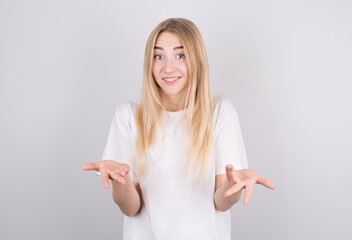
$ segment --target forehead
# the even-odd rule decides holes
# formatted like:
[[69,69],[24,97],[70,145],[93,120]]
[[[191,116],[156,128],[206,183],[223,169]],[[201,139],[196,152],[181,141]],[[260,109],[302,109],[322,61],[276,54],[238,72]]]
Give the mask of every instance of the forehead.
[[177,34],[170,32],[162,32],[158,37],[156,41],[155,46],[162,47],[162,48],[178,46],[182,46],[182,43],[180,39]]

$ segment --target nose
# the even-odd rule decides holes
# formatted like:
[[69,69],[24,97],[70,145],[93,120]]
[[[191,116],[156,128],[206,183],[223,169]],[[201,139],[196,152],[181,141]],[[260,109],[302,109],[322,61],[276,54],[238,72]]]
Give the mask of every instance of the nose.
[[170,73],[174,72],[175,68],[175,61],[174,63],[173,59],[169,59],[165,61],[164,72],[166,73]]

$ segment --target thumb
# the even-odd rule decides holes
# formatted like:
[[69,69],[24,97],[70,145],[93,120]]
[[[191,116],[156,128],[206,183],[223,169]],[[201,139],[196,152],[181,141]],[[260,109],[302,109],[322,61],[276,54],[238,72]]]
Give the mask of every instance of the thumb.
[[232,184],[233,183],[232,179],[232,175],[231,170],[232,172],[233,166],[230,164],[229,164],[225,166],[226,173],[226,177],[228,181]]
[[240,179],[238,175],[237,175],[235,170],[232,164],[227,164],[229,165],[226,165],[227,176],[228,176],[231,183],[234,184],[240,182]]
[[225,167],[227,171],[230,170],[234,169],[233,168],[232,164],[227,164]]

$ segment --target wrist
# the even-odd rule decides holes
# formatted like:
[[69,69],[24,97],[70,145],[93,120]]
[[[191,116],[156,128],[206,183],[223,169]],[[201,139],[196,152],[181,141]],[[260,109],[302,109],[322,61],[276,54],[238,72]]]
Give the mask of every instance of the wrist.
[[114,186],[121,188],[122,187],[127,187],[131,181],[130,175],[128,174],[124,177],[125,183],[122,183],[115,179],[112,179],[111,182],[114,188]]

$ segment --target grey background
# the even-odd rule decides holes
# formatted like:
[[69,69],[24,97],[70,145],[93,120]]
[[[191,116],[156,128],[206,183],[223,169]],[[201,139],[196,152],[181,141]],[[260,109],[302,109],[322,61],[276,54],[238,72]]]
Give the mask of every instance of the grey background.
[[352,1],[264,1],[260,0],[246,1],[114,1],[110,0],[16,1],[0,0],[0,92],[1,122],[0,126],[1,162],[0,239],[121,239],[123,215],[113,202],[110,190],[104,189],[100,180],[94,173],[80,170],[83,163],[99,161],[103,150],[114,111],[118,104],[138,97],[141,88],[144,48],[149,33],[161,21],[170,17],[186,17],[195,22],[202,32],[209,56],[213,93],[231,100],[239,114],[250,167],[275,183],[278,190],[272,191],[257,185],[249,205],[237,204],[231,209],[233,239],[350,239],[351,196],[350,187],[352,116],[351,109]]

